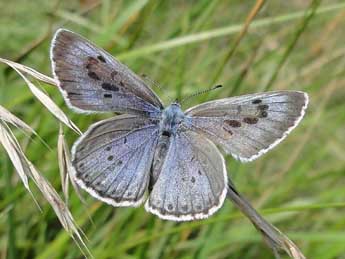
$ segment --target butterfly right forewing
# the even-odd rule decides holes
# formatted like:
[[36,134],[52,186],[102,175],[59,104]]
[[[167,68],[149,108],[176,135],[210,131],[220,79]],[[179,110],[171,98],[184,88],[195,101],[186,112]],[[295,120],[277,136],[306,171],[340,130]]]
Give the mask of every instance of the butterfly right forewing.
[[278,91],[272,92],[260,93],[228,98],[207,102],[191,108],[186,111],[186,115],[190,117],[190,125],[196,131],[206,136],[213,141],[223,147],[226,152],[232,154],[235,158],[245,162],[253,160],[260,156],[278,144],[302,119],[308,103],[308,97],[306,93],[295,91]]

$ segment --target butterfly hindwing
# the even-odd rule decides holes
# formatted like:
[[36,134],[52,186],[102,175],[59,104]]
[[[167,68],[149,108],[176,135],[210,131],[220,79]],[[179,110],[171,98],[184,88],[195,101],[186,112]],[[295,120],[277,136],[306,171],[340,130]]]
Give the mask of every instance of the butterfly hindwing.
[[191,117],[190,124],[194,130],[206,136],[217,144],[223,147],[226,152],[232,154],[235,158],[245,162],[253,160],[260,156],[283,140],[290,131],[295,128],[303,117],[308,103],[308,97],[306,93],[295,91],[278,91],[272,92],[260,93],[222,99],[201,104],[191,108],[186,111],[186,115]]
[[110,111],[123,113],[140,114],[155,114],[163,107],[161,101],[141,79],[128,68],[105,51],[97,47],[84,38],[77,34],[64,29],[59,29],[56,33],[52,42],[51,52],[52,68],[54,76],[58,81],[60,90],[61,90],[68,104],[74,109],[80,112],[103,112]]
[[145,193],[148,187],[150,174],[150,170],[156,145],[159,137],[157,124],[148,119],[143,118],[131,115],[122,115],[107,120],[101,121],[91,126],[87,132],[74,144],[72,151],[72,163],[74,170],[74,177],[79,185],[93,196],[105,202],[114,206],[136,206],[143,202]]
[[147,201],[145,205],[146,210],[153,213],[164,219],[180,221],[199,219],[205,218],[209,216],[219,209],[222,205],[226,196],[227,176],[224,159],[214,144],[200,134],[190,131],[184,131],[177,134],[171,138],[164,162],[159,173],[153,171],[153,175],[159,174]]

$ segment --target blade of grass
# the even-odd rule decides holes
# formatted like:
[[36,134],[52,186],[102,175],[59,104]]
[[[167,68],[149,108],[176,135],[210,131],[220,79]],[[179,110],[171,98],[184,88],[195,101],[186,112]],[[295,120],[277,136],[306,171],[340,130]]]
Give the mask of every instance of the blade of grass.
[[[15,208],[15,202],[12,202],[10,208],[7,212],[7,218],[8,232],[7,237],[8,235],[7,242],[7,258],[10,259],[14,259],[18,258],[16,244],[16,231],[15,216],[14,210]],[[6,184],[5,189],[6,195],[10,195],[13,191],[13,188],[11,178],[9,162],[5,161],[4,172]]]
[[[48,150],[51,150],[51,147],[39,136],[35,130],[23,121],[11,113],[6,109],[0,105],[0,120],[2,120],[6,122],[11,124],[19,129],[24,131],[24,133],[28,133],[32,134],[37,137],[42,144],[47,147]],[[29,140],[31,136],[26,134],[25,134],[28,138]]]
[[50,98],[49,96],[44,93],[25,77],[24,74],[20,72],[18,68],[14,67],[13,68],[24,80],[31,91],[44,106],[60,121],[66,125],[78,134],[81,135],[82,133],[79,129],[65,114]]
[[67,171],[70,165],[69,164],[70,161],[68,161],[69,154],[66,152],[70,152],[64,148],[66,147],[66,146],[63,129],[61,124],[60,122],[58,141],[57,151],[58,153],[58,162],[62,188],[65,200],[65,202],[68,206],[68,200],[69,196],[68,192],[69,188],[69,184],[68,175]]
[[7,124],[5,122],[1,121],[0,122],[0,142],[3,146],[7,153],[11,161],[24,185],[24,186],[30,194],[32,194],[29,186],[28,179],[28,172],[26,167],[24,163],[23,165],[22,159],[20,154],[23,153],[19,145],[15,140],[14,136],[11,134]]
[[58,84],[56,80],[41,73],[29,67],[23,65],[0,57],[0,62],[6,64],[11,67],[17,71],[19,70],[28,74],[39,80],[51,85],[55,86],[59,85]]
[[[211,218],[206,220],[190,222],[185,224],[180,224],[168,229],[163,231],[159,230],[151,233],[138,238],[133,236],[130,240],[124,242],[118,246],[116,251],[120,254],[139,245],[147,243],[165,236],[174,234],[182,232],[188,230],[192,230],[202,226],[207,225],[214,224],[220,222],[227,222],[231,220],[240,218],[244,216],[244,215],[237,212],[228,215]],[[307,204],[309,205],[293,206],[277,208],[271,208],[260,210],[259,212],[265,215],[270,215],[279,213],[299,211],[322,210],[326,209],[339,208],[345,208],[345,203],[338,202],[340,203]],[[65,232],[62,232],[52,242],[51,246],[42,252],[37,259],[42,259],[49,258],[54,255],[54,251],[68,242],[68,237]],[[95,203],[89,210],[90,214],[93,215],[100,207],[101,203]],[[78,219],[79,225],[84,225],[88,219],[87,215],[83,214]]]
[[[238,24],[225,27],[202,32],[179,37],[150,45],[148,46],[121,53],[117,55],[117,58],[121,60],[129,59],[147,55],[152,53],[170,49],[181,46],[202,41],[225,36],[238,32],[242,29],[242,25]],[[291,21],[305,16],[306,15],[310,15],[310,11],[300,11],[282,15],[272,17],[260,19],[252,22],[249,29],[264,27],[268,25],[276,24]],[[315,15],[328,13],[339,10],[345,8],[345,3],[341,3],[339,4],[328,5],[318,9],[315,13]]]
[[194,23],[193,21],[193,27],[192,32],[198,31],[200,29],[205,25],[216,8],[217,5],[219,4],[220,0],[212,0],[214,1],[209,1],[207,6],[200,10],[202,13]]
[[321,57],[311,64],[307,66],[303,67],[299,73],[294,73],[291,77],[286,79],[281,83],[279,85],[276,89],[285,89],[290,85],[292,85],[294,81],[298,80],[301,78],[309,76],[314,73],[316,73],[322,69],[322,67],[329,65],[330,63],[335,61],[341,58],[345,55],[345,48],[335,49],[333,53],[329,53],[325,56]]
[[65,197],[66,203],[68,203],[68,197],[69,181],[71,181],[71,183],[75,192],[80,200],[81,200],[83,204],[85,204],[85,200],[84,200],[76,183],[73,177],[71,177],[70,173],[72,166],[70,151],[68,150],[70,150],[65,139],[65,137],[62,124],[60,124],[60,127],[58,141],[58,161],[62,187]]
[[255,47],[252,53],[249,58],[245,63],[238,77],[235,81],[232,88],[227,91],[228,92],[227,96],[232,96],[236,94],[240,88],[249,71],[255,60],[259,52],[260,46],[262,43],[262,41],[260,41]]
[[[226,65],[236,50],[239,44],[247,32],[249,27],[253,20],[261,9],[265,2],[265,0],[256,0],[255,4],[248,15],[240,32],[236,37],[232,45],[229,50],[225,55],[224,59],[219,63],[218,67],[216,67],[214,75],[210,83],[210,85],[214,85],[222,73]],[[231,45],[231,43],[228,44]]]
[[72,238],[85,256],[89,258],[93,258],[89,250],[81,235],[82,233],[77,226],[73,217],[65,203],[63,202],[58,194],[52,186],[38,171],[26,157],[15,137],[11,133],[5,122],[0,121],[0,142],[4,147],[24,185],[27,190],[34,199],[34,197],[29,187],[28,180],[29,176],[32,179],[45,198],[53,208],[63,227]]
[[267,221],[252,207],[248,201],[239,194],[234,185],[230,180],[229,182],[229,186],[227,195],[228,199],[232,201],[239,209],[252,223],[255,227],[262,235],[264,239],[268,245],[272,250],[276,258],[280,258],[279,253],[280,250],[284,250],[291,258],[298,259],[305,259],[305,257],[299,249],[291,240],[275,227]]
[[321,3],[321,0],[313,0],[311,4],[310,5],[309,11],[307,12],[305,17],[302,22],[297,29],[292,39],[288,45],[287,48],[282,56],[273,72],[273,73],[268,82],[264,88],[264,91],[270,90],[272,87],[272,85],[275,81],[281,69],[285,63],[292,52],[298,41],[301,36],[306,29],[309,23],[316,13],[316,12],[318,8]]
[[129,41],[128,45],[125,49],[132,49],[135,44],[142,34],[143,34],[145,25],[146,25],[147,21],[156,8],[160,3],[162,1],[150,0],[148,2],[142,10],[141,13],[142,13],[138,18],[133,27],[134,31],[130,37],[129,36]]
[[128,7],[121,12],[113,24],[104,28],[99,37],[98,43],[103,46],[107,44],[113,40],[115,35],[117,35],[121,27],[124,26],[129,19],[143,9],[148,2],[148,0],[138,0],[136,1],[130,1]]
[[78,247],[85,257],[89,258],[93,258],[91,253],[82,236],[83,234],[77,225],[71,213],[65,203],[63,202],[58,194],[52,186],[38,171],[33,165],[30,161],[25,158],[28,165],[29,166],[33,181],[35,182],[38,188],[49,203],[52,207],[60,222],[64,228],[71,237],[75,242]]
[[78,14],[78,13],[61,10],[57,10],[55,14],[59,19],[71,22],[80,26],[80,27],[84,27],[94,32],[98,32],[102,30],[102,27],[99,25],[94,23],[89,19],[88,19],[81,14]]
[[37,135],[37,134],[33,128],[32,128],[24,122],[17,117],[11,113],[6,109],[2,106],[0,104],[0,120],[3,120],[25,131],[31,133],[35,135]]
[[[36,49],[47,39],[50,34],[51,29],[51,25],[49,24],[47,31],[31,42],[26,46],[20,52],[17,56],[13,58],[13,61],[18,63],[22,61]],[[10,71],[14,71],[9,67],[8,66],[5,70],[5,74],[8,75]]]

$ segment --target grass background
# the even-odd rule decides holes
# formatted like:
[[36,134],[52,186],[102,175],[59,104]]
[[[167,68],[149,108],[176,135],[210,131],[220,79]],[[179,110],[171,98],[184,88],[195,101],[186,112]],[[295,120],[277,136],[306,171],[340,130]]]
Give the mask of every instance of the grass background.
[[[246,33],[229,59],[225,60],[233,48],[237,35],[256,2],[235,0],[167,1],[134,0],[130,1],[91,0],[77,1],[12,0],[0,2],[0,57],[17,60],[50,76],[49,44],[54,30],[62,26],[82,34],[120,59],[138,74],[145,73],[160,84],[164,90],[155,89],[166,104],[173,100],[167,96],[180,97],[219,83],[224,85],[223,89],[191,99],[185,108],[206,100],[267,90],[290,89],[307,91],[311,100],[305,119],[282,144],[254,162],[243,164],[227,156],[228,171],[240,192],[274,224],[296,242],[308,258],[345,258],[345,101],[345,35],[345,5],[342,0],[306,1],[302,0],[280,1],[267,1],[252,22],[250,30]],[[143,208],[114,208],[99,202],[83,193],[87,202],[84,207],[72,190],[69,206],[75,218],[89,239],[88,244],[94,258],[273,258],[272,254],[262,241],[260,233],[227,201],[220,211],[207,220],[185,223],[165,222],[145,212]],[[82,258],[80,251],[62,227],[53,211],[33,185],[33,192],[43,208],[41,214],[18,178],[4,150],[0,146],[0,258],[69,258]],[[13,129],[28,157],[61,194],[61,187],[56,151],[59,123],[34,97],[19,77],[2,65],[0,69],[0,104],[31,125],[50,146],[51,151],[36,138],[30,139],[21,132]],[[80,115],[68,110],[58,90],[42,83],[42,87],[82,130],[86,130],[90,124],[111,115]],[[68,142],[71,146],[77,136],[70,130],[65,129]]]

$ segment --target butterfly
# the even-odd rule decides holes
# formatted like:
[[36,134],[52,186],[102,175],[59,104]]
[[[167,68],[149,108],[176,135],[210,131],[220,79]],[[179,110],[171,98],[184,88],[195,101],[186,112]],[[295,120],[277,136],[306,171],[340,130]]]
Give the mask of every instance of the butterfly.
[[68,106],[77,112],[89,113],[94,112],[114,112],[122,114],[93,124],[74,144],[72,150],[72,176],[80,187],[99,200],[114,206],[138,206],[145,202],[145,209],[163,219],[178,221],[186,221],[207,218],[221,207],[227,194],[228,176],[224,158],[218,147],[242,162],[252,161],[277,145],[296,127],[303,117],[308,103],[308,94],[298,91],[281,91],[258,93],[209,101],[183,111],[177,101],[165,107],[160,99],[148,86],[145,81],[105,51],[99,48],[81,36],[65,29],[59,29],[55,34],[51,46],[52,71],[64,98]]

